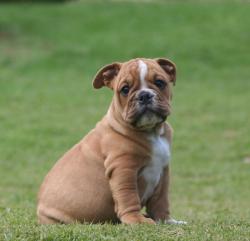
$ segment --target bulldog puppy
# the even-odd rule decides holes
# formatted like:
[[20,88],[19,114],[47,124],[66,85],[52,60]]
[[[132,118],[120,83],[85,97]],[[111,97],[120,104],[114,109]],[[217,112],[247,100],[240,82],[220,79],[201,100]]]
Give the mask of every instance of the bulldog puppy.
[[[93,81],[93,86],[97,89],[106,86],[114,91],[113,99],[107,113],[99,123],[77,144],[71,149],[58,161],[47,175],[39,190],[37,213],[40,224],[87,222],[95,223],[112,222],[121,222],[127,224],[146,223],[153,224],[158,221],[181,224],[185,222],[170,219],[168,193],[169,185],[169,171],[170,149],[172,134],[172,128],[165,121],[170,113],[171,85],[175,83],[176,77],[176,66],[168,59],[149,59],[137,58],[124,63],[114,63],[106,66],[99,70]],[[147,214],[143,215],[140,211],[145,205]]]

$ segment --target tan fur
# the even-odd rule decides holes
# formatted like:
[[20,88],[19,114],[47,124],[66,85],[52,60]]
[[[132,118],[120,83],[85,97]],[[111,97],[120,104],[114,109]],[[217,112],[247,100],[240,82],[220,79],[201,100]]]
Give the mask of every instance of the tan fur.
[[[154,223],[159,220],[164,221],[170,219],[168,197],[169,175],[169,166],[165,167],[152,196],[143,204],[141,200],[146,185],[143,177],[138,175],[152,159],[152,148],[147,136],[154,134],[163,136],[171,144],[172,130],[168,123],[159,123],[153,128],[145,130],[138,129],[130,124],[132,120],[128,118],[128,113],[136,112],[134,105],[136,93],[139,87],[138,58],[125,63],[117,63],[105,67],[99,71],[93,82],[94,87],[99,88],[105,85],[114,90],[114,96],[108,112],[92,131],[70,150],[58,161],[47,175],[40,189],[38,200],[37,214],[40,223],[46,224],[59,223],[88,222],[120,222],[129,224],[134,223]],[[170,113],[170,101],[171,93],[169,84],[161,93],[153,83],[156,78],[164,79],[168,83],[173,81],[172,76],[156,60],[142,59],[148,66],[148,72],[146,79],[148,86],[156,92],[159,98],[158,103],[162,102],[163,108],[167,115]],[[126,83],[132,86],[128,97],[120,96],[120,88]],[[142,206],[145,206],[150,219],[140,213]],[[170,61],[170,70],[174,66]]]

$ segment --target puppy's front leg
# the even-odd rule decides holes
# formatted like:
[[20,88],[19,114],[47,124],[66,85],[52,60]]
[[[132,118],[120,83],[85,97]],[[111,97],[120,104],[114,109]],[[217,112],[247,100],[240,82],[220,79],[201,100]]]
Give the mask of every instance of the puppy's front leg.
[[169,202],[168,194],[169,190],[169,166],[167,166],[163,171],[160,181],[157,186],[153,194],[146,204],[146,210],[149,216],[155,220],[156,221],[165,221],[169,219],[170,219]]
[[153,196],[149,199],[146,205],[146,210],[149,216],[154,220],[158,222],[161,222],[171,224],[186,224],[186,222],[184,221],[178,221],[170,217],[169,202],[169,183],[170,175],[169,166],[166,166],[164,170],[161,177],[160,181],[154,192]]
[[115,211],[117,215],[121,222],[126,224],[145,223],[153,224],[155,223],[152,219],[144,217],[140,212],[141,206],[137,186],[137,172],[138,168],[136,168],[134,164],[130,165],[131,160],[127,160],[126,161],[124,157],[123,160],[117,160],[114,162],[109,162],[110,164],[106,166],[106,174],[109,179],[112,194],[115,204]]

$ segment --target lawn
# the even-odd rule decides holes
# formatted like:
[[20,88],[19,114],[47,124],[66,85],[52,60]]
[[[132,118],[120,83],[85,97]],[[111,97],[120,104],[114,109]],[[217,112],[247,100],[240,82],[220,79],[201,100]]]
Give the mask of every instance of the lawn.
[[[30,5],[0,4],[0,240],[137,240],[250,240],[250,76],[249,66],[250,20],[250,5],[244,1],[207,1],[202,1],[79,1],[75,1],[64,4],[36,4]],[[124,61],[139,56],[148,57],[168,57],[176,63],[178,70],[177,84],[174,88],[173,113],[169,120],[175,130],[172,161],[171,208],[174,217],[189,222],[186,226],[159,225],[155,226],[141,225],[130,226],[120,225],[69,225],[39,226],[36,222],[36,194],[45,175],[59,157],[86,134],[105,113],[112,97],[112,93],[109,89],[94,90],[91,83],[93,76],[100,67],[114,61]]]

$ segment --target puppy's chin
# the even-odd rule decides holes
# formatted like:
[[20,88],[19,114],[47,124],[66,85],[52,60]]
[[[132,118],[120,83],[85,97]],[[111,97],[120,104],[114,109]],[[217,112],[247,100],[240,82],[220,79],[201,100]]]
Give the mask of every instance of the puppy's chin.
[[163,118],[156,114],[152,112],[146,112],[135,122],[134,126],[139,129],[144,130],[150,129],[154,128],[157,124],[159,124],[165,121],[166,118],[163,119]]
[[164,122],[166,120],[167,116],[167,115],[164,111],[164,113],[161,111],[146,108],[143,110],[141,110],[137,112],[131,122],[131,123],[136,129],[145,130],[153,129],[155,127],[159,124]]

